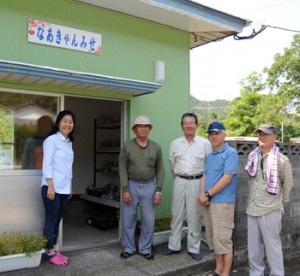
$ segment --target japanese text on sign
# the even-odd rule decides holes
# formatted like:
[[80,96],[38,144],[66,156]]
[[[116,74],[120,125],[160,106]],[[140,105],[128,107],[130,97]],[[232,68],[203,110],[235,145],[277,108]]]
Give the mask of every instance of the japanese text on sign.
[[101,55],[102,51],[102,38],[101,34],[98,34],[76,29],[37,20],[29,19],[28,22],[28,41],[30,42],[52,46],[64,48],[86,52],[98,55]]

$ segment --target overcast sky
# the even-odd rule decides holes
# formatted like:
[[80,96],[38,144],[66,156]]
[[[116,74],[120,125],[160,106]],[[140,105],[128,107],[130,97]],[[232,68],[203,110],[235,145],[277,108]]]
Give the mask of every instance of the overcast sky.
[[[254,71],[261,72],[264,67],[269,67],[273,62],[274,55],[278,53],[283,53],[284,48],[289,47],[295,33],[272,28],[268,28],[251,40],[242,40],[238,41],[230,37],[218,42],[214,42],[196,48],[191,51],[191,95],[200,100],[208,100],[222,99],[231,100],[238,96],[240,92],[240,81]],[[245,30],[240,36],[246,36],[251,34],[254,27],[257,32],[261,25],[269,25],[300,31],[300,0],[194,0],[194,1],[239,17],[253,21],[252,25]]]

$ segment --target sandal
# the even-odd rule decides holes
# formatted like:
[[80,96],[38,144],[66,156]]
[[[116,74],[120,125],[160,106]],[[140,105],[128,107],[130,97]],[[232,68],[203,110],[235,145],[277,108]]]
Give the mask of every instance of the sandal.
[[52,257],[49,259],[49,262],[57,266],[64,266],[68,265],[68,261],[67,261],[58,254],[54,254],[56,255]]
[[150,252],[151,253],[141,254],[145,259],[150,260],[154,260],[154,255]]
[[66,261],[67,262],[69,262],[69,258],[66,256],[62,254],[61,253],[60,251],[56,251],[56,254]]
[[221,276],[215,271],[211,271],[207,272],[201,276]]
[[122,251],[120,254],[120,258],[122,259],[126,259],[132,256],[133,254],[126,252],[127,251]]

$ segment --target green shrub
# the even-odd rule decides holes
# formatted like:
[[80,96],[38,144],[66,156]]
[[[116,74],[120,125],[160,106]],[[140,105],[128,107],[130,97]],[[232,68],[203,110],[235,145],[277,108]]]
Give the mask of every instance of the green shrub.
[[19,231],[14,231],[16,232],[11,232],[9,233],[5,232],[1,235],[0,236],[0,256],[19,254],[24,253],[28,255],[31,253],[38,251],[44,248],[46,244],[47,240],[44,236],[38,233],[32,234],[26,233]]

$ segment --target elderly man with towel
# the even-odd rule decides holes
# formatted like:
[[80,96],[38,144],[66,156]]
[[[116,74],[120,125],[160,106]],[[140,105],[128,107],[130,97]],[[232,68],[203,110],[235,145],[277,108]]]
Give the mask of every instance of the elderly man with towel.
[[259,146],[250,153],[248,159],[245,169],[249,175],[249,192],[248,205],[246,210],[248,226],[248,254],[250,270],[249,276],[263,276],[265,267],[264,260],[264,254],[266,253],[267,258],[270,269],[270,275],[284,275],[283,255],[280,235],[281,229],[281,219],[284,212],[284,205],[289,199],[289,193],[293,185],[291,165],[288,158],[279,152],[279,148],[274,144],[277,137],[277,130],[274,125],[264,124],[258,127],[255,132],[257,133]]

